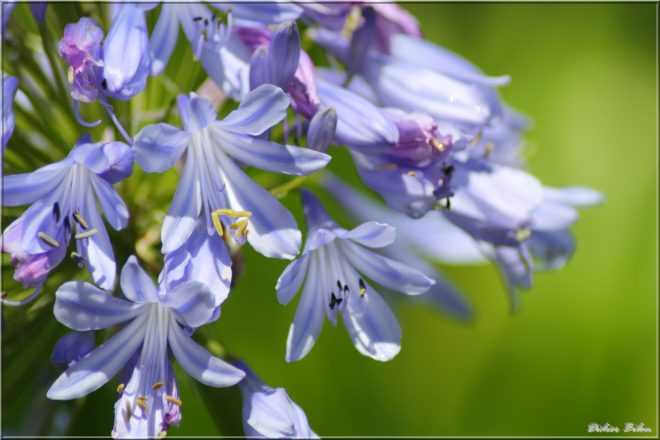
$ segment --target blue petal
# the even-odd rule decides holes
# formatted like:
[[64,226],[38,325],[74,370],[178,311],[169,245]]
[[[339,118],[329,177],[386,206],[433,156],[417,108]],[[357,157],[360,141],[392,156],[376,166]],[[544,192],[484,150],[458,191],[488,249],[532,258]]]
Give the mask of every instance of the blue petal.
[[270,75],[268,61],[268,48],[264,44],[256,48],[250,59],[249,78],[250,89],[255,89],[260,86],[269,83]]
[[300,297],[293,323],[291,324],[287,340],[286,355],[286,362],[292,362],[298,360],[307,355],[312,348],[321,331],[324,321],[324,311],[323,296],[321,291],[319,291],[319,272],[325,269],[320,267],[318,263],[315,259],[310,262],[310,266],[304,288]]
[[364,248],[359,245],[346,241],[341,241],[340,244],[342,250],[352,265],[366,276],[376,282],[394,291],[405,293],[411,295],[417,295],[426,292],[436,282],[417,270],[391,259],[375,253]]
[[150,173],[155,172],[161,173],[173,167],[185,149],[190,139],[190,134],[166,123],[157,123],[144,128],[134,137],[135,158],[141,168]]
[[286,90],[293,80],[299,62],[301,49],[299,32],[295,22],[289,22],[282,25],[273,33],[268,49],[268,57],[270,77],[271,83]]
[[29,173],[2,176],[2,206],[18,206],[32,203],[43,198],[49,193],[53,191],[61,184],[70,163],[66,160],[44,166],[33,172]]
[[66,400],[75,399],[86,395],[98,389],[117,373],[133,354],[143,341],[146,327],[144,326],[146,315],[141,315],[103,344],[75,364],[60,376],[48,390],[47,397],[54,400]]
[[160,302],[165,306],[171,309],[175,314],[179,322],[190,327],[198,327],[208,322],[212,315],[216,305],[215,297],[207,285],[197,281],[190,281],[186,283],[180,284],[166,294]]
[[280,303],[284,305],[288,304],[296,294],[300,288],[304,280],[309,264],[309,254],[303,254],[301,257],[295,260],[288,265],[279,277],[276,285],[277,297]]
[[220,88],[225,93],[233,99],[240,100],[249,92],[249,62],[251,55],[249,50],[245,45],[237,36],[232,33],[228,37],[224,44],[219,47],[208,44],[203,46],[200,60],[205,70],[209,76]]
[[165,69],[176,44],[178,36],[179,21],[177,16],[175,8],[163,2],[159,18],[153,30],[149,43],[149,47],[151,59],[151,75],[160,75]]
[[388,361],[395,357],[400,350],[401,331],[397,320],[390,308],[377,292],[370,288],[363,297],[350,296],[349,300],[367,302],[363,313],[343,313],[343,321],[356,348],[364,355],[379,361]]
[[70,154],[69,157],[84,166],[110,183],[115,183],[130,176],[133,170],[134,150],[123,142],[113,142],[102,144],[96,143],[92,143],[88,135],[83,135],[78,140]]
[[161,231],[162,252],[167,253],[176,249],[180,246],[187,240],[194,229],[202,207],[201,192],[200,184],[195,169],[193,160],[185,160],[182,172],[176,192],[173,198],[172,203],[163,223]]
[[246,372],[246,377],[240,384],[241,391],[243,396],[243,419],[245,435],[249,437],[282,438],[318,438],[309,425],[304,411],[294,402],[290,398],[283,388],[272,388],[263,383],[245,364],[238,366]]
[[329,155],[309,149],[280,144],[259,138],[227,131],[221,124],[212,127],[211,133],[215,143],[237,160],[251,166],[266,170],[284,174],[301,175],[307,175],[317,171],[327,165],[331,158]]
[[102,179],[92,175],[90,179],[91,182],[104,214],[111,226],[116,230],[120,230],[127,226],[129,216],[128,209],[119,195],[109,183]]
[[64,335],[57,341],[50,358],[51,364],[60,371],[65,370],[92,351],[95,347],[95,333],[92,331],[79,332],[75,330]]
[[330,106],[316,112],[310,122],[307,134],[307,147],[316,151],[325,152],[329,146],[331,144],[336,132],[337,120],[337,114],[335,109]]
[[239,133],[244,133],[255,136],[260,135],[281,121],[286,117],[286,111],[290,103],[289,97],[279,88],[270,84],[263,84],[245,96],[237,109],[233,111],[219,123],[224,128]]
[[301,234],[297,227],[295,219],[291,213],[266,190],[257,184],[249,177],[230,159],[219,150],[216,155],[224,172],[225,186],[230,207],[237,211],[250,211],[253,215],[248,218],[248,242],[261,254],[270,258],[283,258],[292,259],[299,253],[301,242]]
[[145,271],[140,266],[136,257],[132,254],[127,260],[121,271],[120,278],[120,284],[123,294],[131,301],[138,304],[158,302],[158,293],[153,281]]
[[19,82],[16,77],[6,76],[3,73],[2,108],[2,150],[4,150],[9,140],[13,133],[15,125],[15,119],[13,109],[14,98],[18,87]]
[[72,281],[64,284],[58,288],[53,311],[57,320],[71,329],[83,331],[104,329],[131,319],[140,314],[141,306],[112,296],[100,289],[88,283],[79,281]]
[[364,246],[372,248],[381,248],[390,245],[396,238],[396,229],[388,224],[373,221],[369,221],[362,224],[342,235],[341,238],[345,239],[349,239]]
[[577,210],[571,206],[558,203],[553,203],[545,201],[531,214],[531,225],[534,230],[548,230],[553,231],[562,230],[570,227],[579,217]]
[[257,21],[266,24],[273,24],[291,20],[296,20],[302,13],[302,8],[296,4],[286,3],[263,3],[238,2],[234,3],[214,3],[214,6],[221,10],[226,11],[231,10],[236,16],[244,19]]
[[150,70],[148,34],[144,12],[134,5],[128,3],[124,3],[108,33],[103,46],[104,50],[104,77],[106,81],[108,93],[115,98],[126,100],[142,91],[146,85],[146,80]]
[[[83,206],[81,206],[81,213],[86,219],[89,226],[89,230],[96,229],[96,233],[89,237],[76,240],[79,253],[83,255],[87,269],[96,284],[105,289],[112,290],[114,286],[116,271],[116,267],[114,253],[104,224],[99,213],[94,197],[91,191],[87,191],[83,196]],[[77,232],[84,232],[80,228]]]
[[603,203],[605,198],[603,194],[590,188],[580,187],[576,187],[554,188],[544,187],[544,200],[579,207],[585,207]]
[[378,108],[360,96],[350,91],[322,80],[318,79],[317,84],[319,98],[324,105],[335,108],[337,115],[336,139],[338,144],[344,144],[350,148],[368,153],[377,153],[394,144],[398,138],[398,131],[394,123],[385,117]]
[[211,103],[205,98],[193,92],[191,92],[189,97],[185,95],[179,95],[177,101],[180,114],[184,124],[185,129],[191,134],[206,127],[217,119],[217,114]]
[[466,60],[444,48],[437,46],[426,40],[403,34],[393,34],[390,38],[390,54],[395,57],[409,63],[436,70],[460,80],[490,86],[500,86],[508,84],[510,81],[510,76],[490,77],[486,76],[475,66]]
[[179,364],[186,372],[199,381],[207,385],[215,387],[225,387],[233,385],[242,380],[245,375],[243,371],[210,354],[203,348],[192,340],[178,325],[175,321],[171,321],[168,333],[168,340],[173,353]]

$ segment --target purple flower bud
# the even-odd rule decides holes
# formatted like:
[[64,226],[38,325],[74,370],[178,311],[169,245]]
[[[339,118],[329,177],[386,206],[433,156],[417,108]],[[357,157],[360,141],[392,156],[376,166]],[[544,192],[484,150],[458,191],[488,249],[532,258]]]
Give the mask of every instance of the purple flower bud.
[[269,71],[268,54],[268,50],[267,46],[258,46],[252,55],[250,62],[249,78],[250,82],[250,89],[254,89],[261,85],[268,83],[270,78]]
[[279,27],[273,34],[268,50],[269,69],[271,77],[271,82],[275,85],[285,90],[288,88],[292,81],[299,62],[301,49],[298,29],[294,22],[289,22]]
[[317,112],[311,120],[310,123],[307,136],[307,147],[317,151],[325,152],[330,144],[334,136],[337,124],[337,114],[335,108],[327,107]]
[[272,33],[268,28],[256,27],[238,27],[233,31],[236,35],[251,51],[255,51],[258,47],[263,45],[267,46],[270,42]]
[[395,3],[375,3],[372,6],[376,12],[376,45],[379,50],[384,53],[389,53],[389,45],[390,37],[395,34],[401,33],[421,38],[422,35],[419,24],[415,17]]
[[98,97],[98,89],[101,79],[101,63],[102,52],[101,41],[103,37],[103,31],[93,19],[83,17],[76,23],[72,23],[65,26],[64,35],[59,44],[59,52],[63,59],[71,66],[73,73],[71,83],[71,94],[74,100],[86,102],[94,102]]
[[376,14],[373,8],[367,6],[362,13],[362,22],[353,34],[348,50],[348,54],[346,62],[349,75],[354,74],[362,68],[368,51],[376,35]]
[[320,102],[318,97],[315,76],[315,71],[313,63],[305,51],[301,51],[298,67],[295,73],[293,82],[288,91],[292,99],[291,104],[295,111],[307,117],[312,117],[316,111]]
[[64,35],[62,39],[59,43],[59,52],[63,59],[76,71],[83,69],[86,63],[90,63],[96,64],[100,60],[101,54],[101,41],[103,38],[103,31],[95,20],[89,18],[83,17],[77,23],[67,24],[64,30]]

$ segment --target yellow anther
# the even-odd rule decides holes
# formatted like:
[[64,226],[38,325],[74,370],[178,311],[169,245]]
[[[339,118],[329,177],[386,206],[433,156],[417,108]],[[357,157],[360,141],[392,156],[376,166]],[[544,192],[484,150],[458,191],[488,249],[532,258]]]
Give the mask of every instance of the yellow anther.
[[125,388],[125,384],[121,383],[117,386],[117,393],[121,393]]
[[416,173],[415,172],[411,170],[410,172],[409,170],[407,174],[409,174],[407,175],[412,177],[416,176]]
[[495,146],[493,142],[489,141],[484,146],[484,153],[483,158],[486,159],[488,158],[494,149]]
[[517,241],[521,242],[528,238],[531,234],[532,231],[528,228],[520,228],[516,231],[515,238]]
[[353,33],[357,28],[360,22],[361,16],[361,8],[358,6],[354,6],[351,10],[345,22],[345,25],[340,34],[345,38],[350,38]]
[[375,167],[375,169],[379,170],[392,169],[397,169],[398,167],[396,164],[392,163],[383,163],[385,164],[380,164]]
[[132,412],[130,404],[128,400],[126,401],[125,402],[125,421],[128,423],[130,421],[132,414]]
[[87,222],[83,216],[79,213],[74,211],[73,216],[77,223],[83,227],[84,229],[88,229],[89,227]]
[[252,216],[252,212],[248,211],[237,211],[230,209],[225,209],[227,208],[223,209],[217,209],[213,211],[213,215],[214,215],[218,216],[223,215],[231,217],[250,217]]
[[483,130],[480,130],[473,138],[469,143],[467,148],[471,148],[477,145],[478,145],[482,138],[483,134]]
[[59,242],[47,234],[43,232],[39,232],[37,236],[53,247],[59,247]]
[[433,146],[441,153],[445,151],[447,146],[438,140],[439,139],[433,138],[432,141],[431,140]]
[[365,288],[360,288],[358,292],[359,295],[362,296],[366,293],[367,289]]
[[137,405],[141,408],[144,413],[148,412],[148,408],[145,402],[147,401],[147,397],[145,396],[139,396],[136,400]]
[[82,233],[75,234],[75,239],[82,239],[90,237],[94,235],[98,232],[97,229],[93,228],[93,229],[86,231]]
[[159,381],[155,383],[154,383],[152,387],[152,390],[157,390],[163,387],[164,387],[165,383],[163,381]]
[[[211,214],[213,223],[218,235],[222,237],[224,234],[222,223],[220,220],[220,216],[225,216],[237,218],[244,217],[251,217],[253,212],[247,211],[237,211],[230,209],[224,208],[214,210]],[[242,220],[234,223],[229,227],[235,230],[239,228],[239,233],[242,235],[247,235],[246,229],[247,225],[247,219]],[[243,227],[240,226],[244,223],[241,222],[245,222]]]
[[243,237],[247,236],[248,231],[247,228],[248,224],[248,220],[247,219],[243,219],[231,224],[230,227],[232,230],[236,230],[237,235],[239,236],[243,236]]
[[165,398],[167,401],[175,405],[180,406],[182,405],[182,401],[172,396],[168,395],[166,395]]

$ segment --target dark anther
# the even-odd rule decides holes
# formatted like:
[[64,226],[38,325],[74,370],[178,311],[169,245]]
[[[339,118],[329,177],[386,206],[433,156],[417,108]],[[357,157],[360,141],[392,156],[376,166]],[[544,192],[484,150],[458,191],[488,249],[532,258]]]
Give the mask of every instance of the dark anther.
[[217,17],[214,13],[211,18],[211,21],[214,22],[217,18]]
[[366,286],[362,278],[360,278],[359,281],[359,285],[360,289],[366,289]]
[[335,306],[339,306],[343,300],[343,298],[337,298],[333,292],[331,292],[331,300],[329,304],[330,309],[333,310]]
[[341,292],[342,288],[342,284],[341,284],[340,280],[337,280],[337,285],[340,292]]
[[455,169],[456,168],[452,165],[450,165],[443,168],[443,171],[445,175],[450,176],[452,175]]
[[55,202],[53,206],[53,210],[52,211],[56,222],[59,222],[60,218],[60,207],[58,202]]
[[349,289],[348,285],[344,285],[343,291],[345,296],[346,294],[347,296],[347,294],[349,290]]
[[72,252],[71,255],[72,260],[80,267],[81,267],[84,265],[85,259],[83,256],[75,252]]
[[449,210],[450,210],[451,206],[451,199],[448,197],[447,197],[444,199],[445,203],[443,206],[444,209]]
[[101,85],[102,89],[107,89],[107,80],[105,79],[103,79]]
[[197,22],[202,20],[202,17],[201,16],[197,16],[192,19],[194,20],[192,21]]
[[208,19],[204,19],[204,25],[207,26],[209,25],[209,23]]
[[64,227],[68,234],[69,233],[71,232],[71,228],[70,224],[69,217],[65,217],[63,223]]

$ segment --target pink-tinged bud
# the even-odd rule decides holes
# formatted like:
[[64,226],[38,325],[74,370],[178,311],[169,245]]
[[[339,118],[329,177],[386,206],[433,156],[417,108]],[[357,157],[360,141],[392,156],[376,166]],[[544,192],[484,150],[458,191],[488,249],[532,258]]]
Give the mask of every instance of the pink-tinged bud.
[[295,111],[310,119],[315,113],[320,102],[317,93],[317,89],[315,75],[315,68],[313,63],[305,51],[301,51],[298,66],[294,75],[294,79],[291,86],[288,91],[292,99],[291,104]]
[[66,24],[64,31],[64,35],[59,44],[59,52],[63,59],[76,71],[83,69],[86,63],[90,62],[94,64],[101,58],[101,47],[100,43],[103,38],[103,31],[95,20],[89,18],[83,17],[76,23]]

